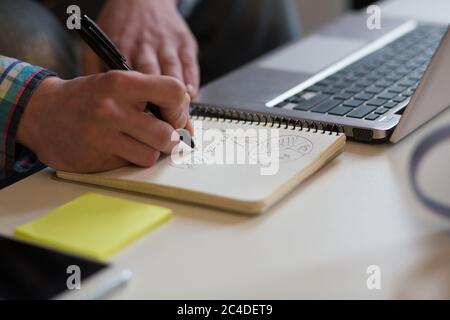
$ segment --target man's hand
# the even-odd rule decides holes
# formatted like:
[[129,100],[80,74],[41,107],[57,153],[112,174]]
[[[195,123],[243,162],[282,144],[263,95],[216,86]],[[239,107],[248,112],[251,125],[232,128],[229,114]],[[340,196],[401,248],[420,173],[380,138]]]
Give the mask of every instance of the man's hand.
[[[152,166],[158,159],[161,153],[170,153],[177,142],[174,138],[180,138],[174,129],[185,128],[189,122],[187,112],[190,99],[182,82],[170,77],[145,75],[137,72],[111,71],[109,72],[65,81],[55,77],[46,78],[33,94],[19,124],[17,141],[36,153],[42,162],[58,170],[86,173],[110,170],[132,163],[144,167]],[[144,112],[147,101],[158,105],[166,122],[159,120],[152,115]]]
[[[102,10],[97,22],[100,27],[106,32],[126,57],[132,68],[138,71],[149,74],[173,76],[181,81],[186,85],[189,94],[193,97],[197,94],[199,85],[199,68],[197,60],[197,44],[194,37],[183,19],[178,12],[176,6],[178,0],[108,0]],[[87,74],[97,73],[103,71],[102,63],[90,49],[85,50],[85,70]]]

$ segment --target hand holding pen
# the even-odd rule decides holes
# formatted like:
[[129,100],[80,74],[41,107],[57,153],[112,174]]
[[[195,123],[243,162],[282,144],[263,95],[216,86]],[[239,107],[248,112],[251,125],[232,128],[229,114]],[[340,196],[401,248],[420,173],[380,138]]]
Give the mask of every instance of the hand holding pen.
[[[127,63],[125,58],[114,44],[108,37],[88,16],[84,15],[81,19],[81,29],[78,30],[81,37],[86,43],[99,57],[108,68],[116,70],[131,71],[130,67]],[[185,128],[175,128],[179,134],[182,141],[189,145],[193,149],[195,145],[192,139],[193,130],[188,114],[188,110],[186,110],[186,115],[187,119]],[[159,107],[153,104],[148,103],[146,109],[157,118],[164,121],[163,115]],[[188,95],[187,90],[185,95]]]

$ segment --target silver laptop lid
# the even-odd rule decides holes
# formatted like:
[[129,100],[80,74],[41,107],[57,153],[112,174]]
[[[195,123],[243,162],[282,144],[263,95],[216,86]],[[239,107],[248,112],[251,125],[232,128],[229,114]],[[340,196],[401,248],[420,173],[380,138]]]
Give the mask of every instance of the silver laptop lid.
[[416,129],[447,108],[450,104],[450,91],[449,87],[450,73],[450,31],[448,30],[443,38],[439,47],[432,59],[417,89],[411,99],[398,125],[392,135],[390,141],[394,143],[398,142],[411,133]]

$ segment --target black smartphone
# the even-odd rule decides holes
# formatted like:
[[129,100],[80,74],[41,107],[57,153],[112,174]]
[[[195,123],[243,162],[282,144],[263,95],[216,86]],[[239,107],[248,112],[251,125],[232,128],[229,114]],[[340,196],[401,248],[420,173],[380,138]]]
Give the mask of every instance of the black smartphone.
[[98,299],[104,297],[113,290],[125,284],[131,278],[131,272],[112,265],[67,254],[26,242],[0,236],[0,299],[13,300],[23,299],[32,300],[57,299]]

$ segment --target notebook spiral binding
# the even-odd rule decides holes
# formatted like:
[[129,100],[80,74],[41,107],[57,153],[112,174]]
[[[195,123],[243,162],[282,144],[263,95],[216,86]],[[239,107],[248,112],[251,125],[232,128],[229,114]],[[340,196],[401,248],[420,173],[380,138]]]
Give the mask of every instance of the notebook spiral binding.
[[252,113],[234,109],[223,108],[195,104],[191,104],[191,118],[194,120],[204,120],[240,123],[245,124],[295,130],[332,135],[333,134],[339,135],[344,132],[344,128],[336,124],[325,123],[291,118],[260,113]]

